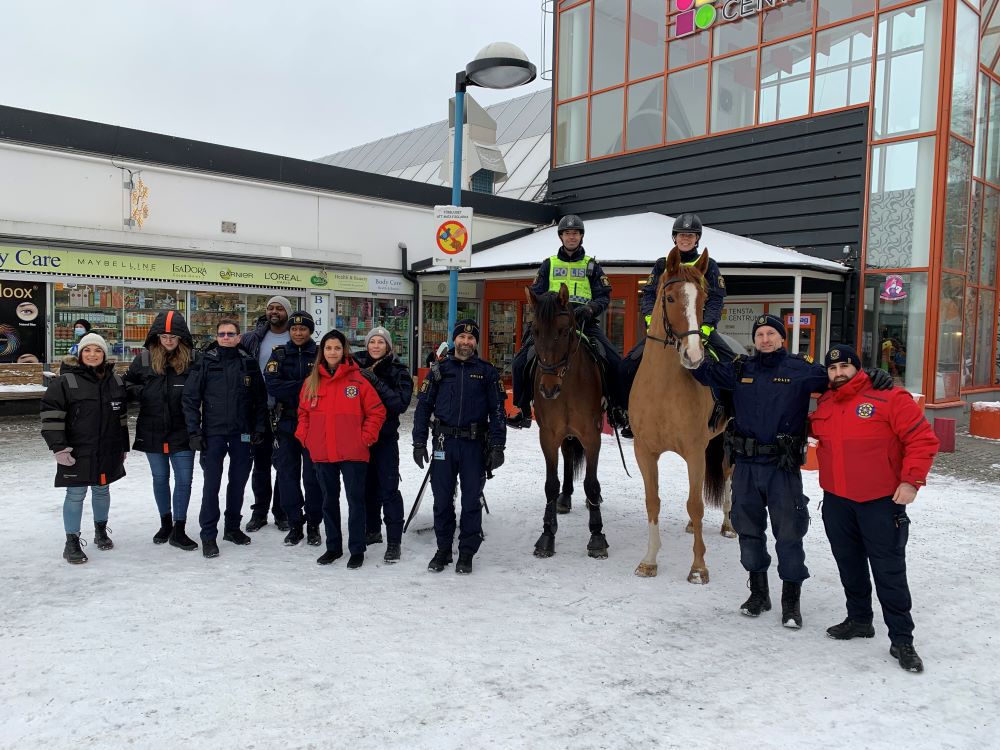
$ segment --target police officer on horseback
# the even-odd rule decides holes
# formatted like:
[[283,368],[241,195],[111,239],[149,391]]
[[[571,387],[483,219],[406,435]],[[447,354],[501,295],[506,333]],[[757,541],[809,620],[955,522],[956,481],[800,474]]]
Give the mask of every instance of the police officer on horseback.
[[[702,340],[720,361],[730,361],[736,356],[715,329],[721,317],[726,292],[725,281],[716,262],[710,258],[704,276],[707,287],[701,329]],[[699,258],[698,248],[703,232],[702,222],[696,214],[684,213],[675,220],[672,230],[672,237],[684,265],[693,265]],[[666,268],[666,255],[656,262],[643,288],[640,300],[640,311],[644,318],[647,329],[655,306],[660,279]],[[626,404],[642,358],[645,342],[643,337],[621,362],[621,385]],[[710,429],[715,429],[726,412],[717,397],[716,406],[709,423]],[[622,433],[627,437],[631,437],[631,432]]]
[[430,476],[434,500],[434,526],[438,550],[427,567],[433,572],[441,572],[453,559],[452,547],[456,528],[454,501],[456,483],[460,484],[459,557],[455,570],[461,574],[471,573],[473,559],[483,539],[481,495],[486,474],[503,464],[506,433],[504,406],[506,395],[496,367],[478,357],[477,350],[480,333],[478,325],[472,319],[457,322],[453,335],[454,349],[433,366],[419,389],[413,429],[413,458],[421,469],[428,460],[428,438],[431,437]]
[[[577,325],[590,340],[597,343],[598,356],[603,356],[609,419],[620,427],[627,423],[625,412],[626,401],[621,398],[619,383],[621,356],[599,325],[598,318],[610,305],[611,284],[597,260],[587,254],[583,247],[584,224],[578,215],[566,215],[560,220],[557,229],[562,244],[557,253],[542,262],[530,291],[537,295],[553,292],[558,293],[562,284],[567,286],[571,306]],[[531,427],[532,383],[525,383],[533,351],[531,338],[527,337],[512,363],[513,401],[519,411],[508,419],[508,425],[515,428]]]

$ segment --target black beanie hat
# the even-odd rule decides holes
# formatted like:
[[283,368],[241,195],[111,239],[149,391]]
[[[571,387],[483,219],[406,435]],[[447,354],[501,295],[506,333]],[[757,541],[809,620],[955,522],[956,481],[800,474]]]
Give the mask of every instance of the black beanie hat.
[[779,317],[770,314],[766,314],[757,317],[754,322],[752,329],[752,336],[755,336],[758,328],[764,326],[768,326],[773,328],[778,332],[782,339],[787,339],[787,335],[785,327],[783,323]]
[[312,334],[315,332],[315,323],[313,317],[308,312],[302,311],[296,311],[289,317],[288,322],[289,327],[296,325],[306,326]]
[[860,371],[862,368],[860,357],[852,346],[843,344],[836,344],[827,353],[824,359],[824,366],[828,367],[840,362],[848,362],[854,365]]
[[344,352],[344,357],[343,362],[352,361],[353,357],[350,346],[345,335],[340,331],[336,329],[332,329],[322,336],[318,347],[317,356],[317,361],[324,361],[323,352],[325,347],[325,343],[329,340],[334,339],[338,340],[342,345]]
[[460,334],[465,333],[469,333],[473,335],[478,343],[480,340],[480,329],[477,323],[471,319],[465,319],[457,322],[452,332],[452,341]]

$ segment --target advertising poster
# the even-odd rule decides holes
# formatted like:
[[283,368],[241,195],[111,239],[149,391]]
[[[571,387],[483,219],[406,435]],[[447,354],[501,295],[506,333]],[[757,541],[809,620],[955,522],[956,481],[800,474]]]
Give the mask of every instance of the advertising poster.
[[45,362],[46,306],[45,284],[37,282],[23,282],[0,279],[0,363],[34,362]]

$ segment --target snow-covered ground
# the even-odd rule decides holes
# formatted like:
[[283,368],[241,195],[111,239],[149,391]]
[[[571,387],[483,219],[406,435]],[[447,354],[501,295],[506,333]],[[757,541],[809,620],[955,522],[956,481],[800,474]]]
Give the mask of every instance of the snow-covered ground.
[[[903,672],[891,659],[878,608],[876,639],[834,643],[823,631],[844,617],[843,596],[816,506],[820,497],[815,474],[805,474],[814,520],[805,544],[812,577],[803,588],[804,629],[782,629],[777,611],[752,621],[736,611],[747,594],[736,542],[716,535],[721,512],[708,511],[710,585],[687,584],[692,537],[684,534],[684,467],[675,456],[663,457],[664,541],[658,578],[641,580],[632,574],[647,544],[641,482],[628,445],[625,452],[634,478],[625,477],[612,439],[605,439],[601,471],[609,560],[587,558],[587,518],[578,489],[574,513],[561,517],[555,558],[532,557],[543,505],[537,430],[511,433],[507,462],[487,488],[486,540],[470,577],[425,570],[434,549],[428,498],[395,566],[384,566],[378,545],[360,571],[314,565],[319,548],[282,546],[282,534],[268,525],[247,548],[223,543],[218,560],[151,543],[158,521],[144,457],[130,454],[127,478],[112,487],[113,552],[87,548],[91,563],[73,567],[62,561],[62,492],[52,488],[53,462],[33,426],[0,432],[2,519],[0,537],[3,589],[0,601],[0,747],[23,749],[77,743],[78,747],[357,748],[1000,748],[1000,664],[997,645],[1000,580],[998,484],[979,485],[935,475],[914,506],[908,556],[918,648],[927,668],[922,676]],[[422,474],[406,459],[401,471],[408,510]],[[196,520],[201,479],[196,476],[191,518]],[[772,600],[781,587],[771,566]],[[93,537],[89,503],[83,528]]]

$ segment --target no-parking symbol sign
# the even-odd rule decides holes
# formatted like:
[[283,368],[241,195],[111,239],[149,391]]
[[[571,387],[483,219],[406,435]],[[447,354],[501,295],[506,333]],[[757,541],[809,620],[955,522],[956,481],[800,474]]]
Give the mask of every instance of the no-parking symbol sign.
[[469,207],[447,206],[435,206],[435,244],[433,256],[433,265],[454,266],[467,267],[471,265],[472,230],[473,210]]

